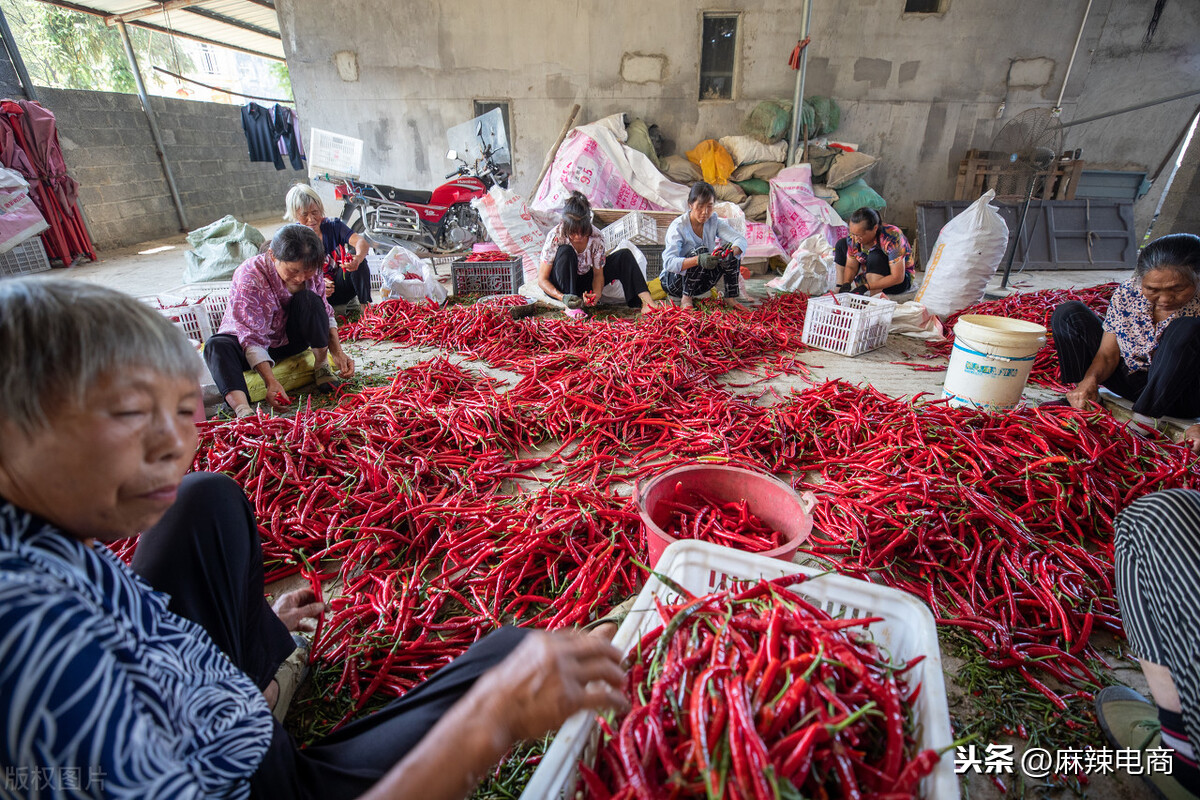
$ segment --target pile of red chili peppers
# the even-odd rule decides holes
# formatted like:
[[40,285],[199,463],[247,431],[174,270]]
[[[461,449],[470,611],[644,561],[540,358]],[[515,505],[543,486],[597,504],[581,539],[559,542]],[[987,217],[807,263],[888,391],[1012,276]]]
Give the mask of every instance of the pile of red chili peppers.
[[302,571],[316,587],[334,580],[333,612],[322,621],[313,652],[323,695],[349,696],[353,703],[316,734],[377,700],[401,694],[502,622],[560,628],[595,617],[641,585],[641,574],[632,562],[645,556],[641,528],[629,498],[633,482],[700,458],[762,469],[817,492],[816,530],[806,550],[852,575],[911,591],[929,603],[942,623],[970,630],[997,668],[1015,668],[1057,704],[1094,687],[1088,636],[1093,630],[1119,630],[1113,593],[1112,525],[1115,514],[1143,493],[1178,486],[1198,487],[1190,454],[1161,438],[1144,438],[1097,411],[1025,409],[996,415],[901,399],[835,381],[787,394],[752,387],[781,374],[808,376],[799,354],[806,298],[790,295],[770,300],[749,314],[658,310],[635,320],[512,319],[505,308],[387,302],[370,307],[345,335],[441,348],[513,374],[507,384],[438,357],[399,372],[391,385],[341,396],[332,410],[299,409],[292,418],[257,417],[204,425],[195,468],[228,472],[247,490],[261,526],[269,580]]
[[468,262],[476,263],[481,262],[502,262],[511,260],[513,258],[506,253],[494,250],[492,251],[474,252],[467,256],[464,260]]
[[723,503],[705,497],[695,496],[692,503],[664,501],[663,506],[670,512],[665,532],[677,539],[697,539],[754,553],[765,552],[780,547],[783,543],[782,534],[772,528],[751,512],[746,501]]
[[906,732],[913,724],[910,705],[920,687],[910,691],[902,674],[922,659],[898,665],[871,640],[855,633],[881,618],[835,619],[787,588],[805,577],[794,576],[701,597],[686,595],[673,604],[658,603],[659,623],[646,633],[632,651],[625,685],[632,709],[614,730],[602,719],[603,740],[593,768],[581,763],[579,770],[587,797],[601,799],[721,797],[763,800],[785,796],[892,797],[915,797],[920,782],[939,762],[935,750],[917,750]]

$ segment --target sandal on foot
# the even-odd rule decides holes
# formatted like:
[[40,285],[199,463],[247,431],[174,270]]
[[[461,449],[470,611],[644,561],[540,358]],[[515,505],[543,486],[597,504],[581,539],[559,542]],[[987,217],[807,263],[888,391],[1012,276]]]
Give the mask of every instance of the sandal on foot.
[[581,630],[589,631],[608,623],[613,623],[618,629],[632,609],[638,595],[635,594],[630,596],[620,603],[612,608],[605,616],[599,618],[582,626]]
[[[1110,686],[1101,690],[1095,697],[1095,709],[1098,722],[1109,742],[1118,750],[1129,749],[1141,751],[1162,747],[1160,726],[1157,707],[1137,692],[1125,686]],[[1194,800],[1195,796],[1188,791],[1171,774],[1146,774],[1147,757],[1143,752],[1141,756],[1142,772],[1139,776],[1150,788],[1156,798],[1168,800]]]
[[240,419],[252,416],[256,413],[253,407],[247,404],[242,404],[233,410],[236,419]]
[[580,308],[567,308],[564,312],[568,318],[576,321],[583,319],[587,316],[585,311]]
[[317,367],[314,371],[314,381],[319,392],[331,393],[337,389],[341,384],[340,379],[335,375],[331,366],[325,364]]
[[293,634],[293,639],[296,643],[297,647],[278,669],[275,678],[279,689],[278,698],[272,712],[275,718],[282,723],[299,687],[306,678],[309,672],[308,658],[310,645],[308,641],[303,637]]
[[584,302],[582,297],[572,294],[564,294],[562,297],[562,302],[567,308],[572,310],[581,308]]

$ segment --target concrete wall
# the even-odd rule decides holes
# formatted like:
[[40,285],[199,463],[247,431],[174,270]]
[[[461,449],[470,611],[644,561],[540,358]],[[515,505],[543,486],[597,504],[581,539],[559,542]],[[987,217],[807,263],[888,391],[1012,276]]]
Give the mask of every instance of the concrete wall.
[[[64,154],[70,174],[80,185],[80,202],[99,250],[171,235],[181,228],[139,98],[135,95],[37,87],[43,104],[56,114]],[[250,163],[238,106],[153,97],[152,102],[190,228],[195,229],[231,213],[243,220],[273,212],[282,214],[284,194],[294,182],[305,179],[306,173],[289,168],[277,171],[272,163]]]
[[[528,192],[573,102],[581,103],[584,123],[621,110],[657,123],[682,152],[705,138],[737,133],[742,120],[760,99],[792,97],[795,74],[785,66],[801,25],[799,0],[724,0],[720,5],[635,0],[482,0],[398,4],[390,15],[368,0],[277,0],[283,40],[300,114],[306,123],[364,139],[364,177],[430,189],[451,166],[444,158],[446,128],[473,116],[473,98],[511,99],[515,189]],[[1055,104],[1087,0],[945,0],[942,15],[904,15],[902,0],[814,0],[806,93],[833,96],[844,111],[837,136],[883,158],[869,180],[891,202],[891,219],[910,226],[913,200],[949,198],[960,158],[969,147],[986,147],[1001,126],[1025,108]],[[1200,15],[1194,2],[1168,3],[1152,44],[1142,47],[1153,4],[1095,0],[1063,104],[1064,120],[1194,88],[1200,64]],[[1082,148],[1088,161],[1153,170],[1194,106],[1184,101],[1072,130],[1065,146]],[[706,11],[741,13],[737,87],[733,101],[697,101],[702,13]],[[1156,202],[1157,191],[1138,206],[1143,225]]]

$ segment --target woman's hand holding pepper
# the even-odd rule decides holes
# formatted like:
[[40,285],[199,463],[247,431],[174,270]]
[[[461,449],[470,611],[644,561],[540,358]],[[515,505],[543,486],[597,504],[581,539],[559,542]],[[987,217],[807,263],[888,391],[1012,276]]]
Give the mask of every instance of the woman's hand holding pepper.
[[266,398],[271,406],[277,410],[281,410],[291,404],[291,399],[282,386],[277,380],[271,380],[266,382]]
[[303,588],[282,594],[276,600],[273,606],[273,610],[290,632],[303,631],[316,631],[316,617],[325,612],[325,604],[317,600],[316,596],[311,588]]
[[1073,408],[1080,409],[1087,409],[1091,403],[1099,403],[1098,387],[1093,383],[1085,379],[1078,384],[1072,389],[1067,392],[1066,397],[1067,401]]
[[472,691],[483,693],[487,717],[478,724],[495,726],[513,741],[537,737],[560,726],[571,715],[582,709],[627,709],[628,703],[622,692],[624,673],[620,665],[620,651],[600,638],[575,632],[534,631],[528,634],[518,647],[501,663],[481,677]]
[[355,367],[353,359],[342,350],[336,353],[330,353],[339,376],[344,379],[352,377],[355,371]]
[[1184,435],[1181,443],[1188,446],[1195,452],[1200,453],[1200,423],[1192,425],[1185,429]]

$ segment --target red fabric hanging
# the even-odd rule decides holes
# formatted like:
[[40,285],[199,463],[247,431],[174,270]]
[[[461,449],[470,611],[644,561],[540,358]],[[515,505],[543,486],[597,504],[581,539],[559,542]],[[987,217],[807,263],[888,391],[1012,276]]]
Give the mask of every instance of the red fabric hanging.
[[31,196],[50,226],[41,236],[49,258],[71,266],[80,255],[96,261],[96,254],[78,206],[78,184],[68,175],[57,133],[54,115],[39,104],[29,101],[3,100],[0,104],[0,159],[6,167],[20,172],[30,184]]

